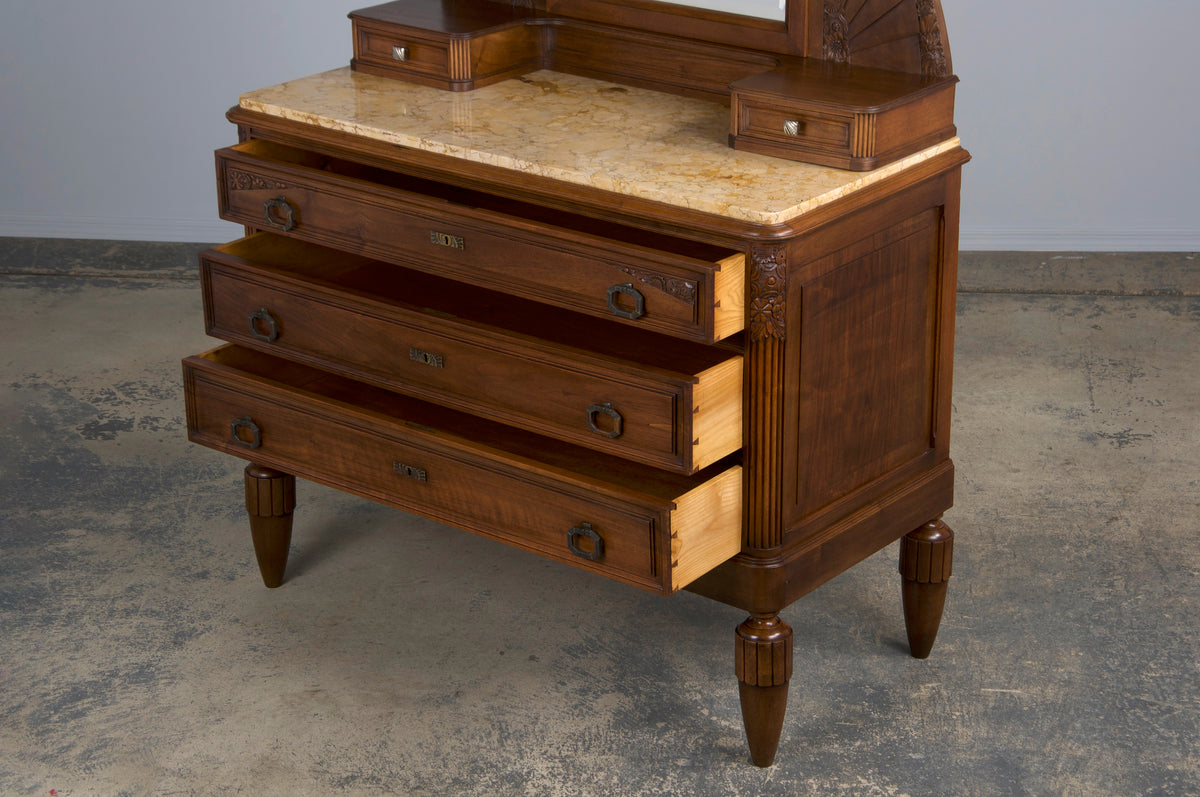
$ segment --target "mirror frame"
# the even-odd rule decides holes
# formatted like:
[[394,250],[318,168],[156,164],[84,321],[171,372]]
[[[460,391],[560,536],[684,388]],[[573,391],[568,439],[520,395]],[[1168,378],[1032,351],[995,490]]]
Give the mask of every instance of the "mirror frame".
[[[623,27],[629,27],[660,34],[699,40],[709,43],[797,56],[808,55],[813,44],[809,21],[810,7],[815,5],[819,14],[821,0],[787,0],[784,22],[692,7],[659,0],[544,0],[544,10],[552,15]],[[820,52],[820,26],[816,25],[816,53]]]

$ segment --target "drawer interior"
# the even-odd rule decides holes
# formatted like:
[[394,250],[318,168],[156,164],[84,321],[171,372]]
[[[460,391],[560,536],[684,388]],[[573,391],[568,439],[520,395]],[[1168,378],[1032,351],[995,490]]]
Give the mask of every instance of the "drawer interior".
[[741,253],[730,249],[600,220],[568,212],[368,165],[308,150],[304,150],[265,140],[255,139],[237,145],[231,149],[260,160],[320,171],[422,196],[451,205],[498,213],[506,216],[603,238],[699,261],[714,263],[741,257]]
[[699,373],[743,352],[740,334],[715,345],[703,345],[601,319],[585,318],[566,310],[394,265],[269,233],[260,233],[214,248],[209,255],[255,270],[270,272],[277,279],[293,279],[301,291],[316,285],[366,302],[457,320],[466,325],[495,328],[533,340],[547,341],[629,363],[679,374]]
[[582,448],[332,374],[315,368],[234,345],[227,345],[191,358],[219,371],[236,374],[239,379],[262,382],[275,391],[284,390],[304,401],[334,407],[347,417],[360,417],[366,424],[401,425],[473,456],[491,456],[510,466],[526,466],[553,473],[563,480],[584,482],[589,489],[626,497],[642,495],[648,503],[666,505],[739,462],[740,451],[688,477]]

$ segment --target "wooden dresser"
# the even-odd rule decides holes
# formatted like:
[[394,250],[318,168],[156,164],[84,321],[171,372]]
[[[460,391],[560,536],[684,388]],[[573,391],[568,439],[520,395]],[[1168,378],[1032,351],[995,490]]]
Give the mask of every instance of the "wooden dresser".
[[[689,76],[698,52],[740,56],[733,80],[780,65],[811,69],[813,1],[789,5],[790,54],[732,47],[725,39],[745,18],[643,2],[625,16],[610,16],[622,3],[592,0],[518,8],[477,0],[480,11],[518,21],[500,28],[519,45],[512,68],[463,92],[425,79],[429,42],[386,26],[415,10],[465,5],[409,0],[356,18],[356,42],[366,53],[418,65],[416,81],[385,69],[343,68],[246,94],[229,114],[240,142],[216,153],[220,216],[246,226],[247,237],[202,253],[201,264],[207,331],[228,344],[183,361],[190,439],[246,460],[246,500],[256,554],[267,586],[283,582],[298,475],[666,596],[685,588],[747,611],[735,634],[735,666],[753,761],[765,767],[775,758],[791,671],[791,629],[778,617],[782,608],[898,538],[906,617],[914,656],[927,656],[936,633],[951,559],[952,533],[938,518],[952,503],[953,469],[948,452],[960,167],[969,159],[952,134],[869,171],[851,171],[731,148],[729,73],[710,70],[695,86],[655,85],[650,76],[603,72],[585,42],[606,36],[667,48],[659,72]],[[681,40],[656,29],[658,6],[705,30]],[[929,21],[914,13],[913,47],[928,60]]]

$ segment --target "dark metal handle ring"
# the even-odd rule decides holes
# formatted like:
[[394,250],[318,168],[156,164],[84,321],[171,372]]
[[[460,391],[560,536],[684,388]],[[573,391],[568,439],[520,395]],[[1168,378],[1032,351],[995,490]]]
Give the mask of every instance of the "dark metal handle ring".
[[[260,427],[248,416],[243,416],[232,421],[230,425],[230,431],[233,442],[250,449],[259,449],[262,444],[262,435]],[[250,432],[251,437],[248,441],[242,434],[243,430]]]
[[[590,406],[587,410],[587,424],[590,431],[615,439],[623,434],[623,417],[617,410],[613,409],[611,402],[605,402]],[[612,423],[612,429],[603,429],[596,423],[601,414],[611,419]]]
[[[590,523],[584,522],[568,531],[567,545],[570,551],[575,555],[590,561],[598,561],[604,556],[604,540],[592,527]],[[591,544],[591,550],[584,549],[579,546],[579,541],[582,537],[589,540]]]
[[271,227],[286,232],[292,230],[296,225],[296,210],[283,195],[264,201],[264,211],[266,222]]
[[[612,285],[607,291],[607,306],[612,313],[620,317],[635,320],[641,318],[645,313],[645,300],[643,294],[634,288],[631,283]],[[632,298],[635,307],[631,310],[624,309],[617,301],[617,297],[622,294]]]
[[267,342],[274,342],[279,337],[279,330],[277,321],[265,307],[250,313],[248,318],[250,333],[255,337]]

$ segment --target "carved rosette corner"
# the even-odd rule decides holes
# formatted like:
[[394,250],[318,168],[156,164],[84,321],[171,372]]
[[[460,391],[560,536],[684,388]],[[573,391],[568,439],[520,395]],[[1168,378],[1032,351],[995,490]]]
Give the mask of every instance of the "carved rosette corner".
[[744,546],[749,550],[766,551],[780,547],[783,541],[783,524],[781,494],[782,460],[783,394],[777,387],[783,383],[785,341],[787,336],[786,305],[788,273],[785,249],[777,246],[760,246],[751,248],[748,281],[749,333],[746,360],[751,395],[757,397],[747,410],[745,458],[747,507]]
[[752,247],[750,263],[750,330],[753,341],[771,338],[782,339],[786,337],[786,326],[784,314],[787,276],[785,256],[782,247]]
[[823,18],[823,59],[829,61],[842,64],[849,63],[850,57],[849,32],[849,23],[846,12],[847,0],[825,0]]
[[917,0],[917,12],[919,24],[919,39],[921,54],[922,74],[931,77],[947,77],[950,73],[950,66],[944,50],[940,18],[935,0]]

